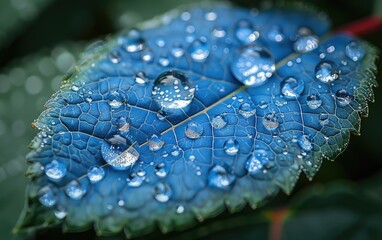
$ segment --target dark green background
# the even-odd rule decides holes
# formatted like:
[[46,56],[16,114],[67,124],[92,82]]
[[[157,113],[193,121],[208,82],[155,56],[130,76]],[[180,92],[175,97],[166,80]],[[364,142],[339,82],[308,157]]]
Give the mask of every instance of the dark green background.
[[[183,1],[169,0],[165,1],[143,0],[137,1],[115,0],[104,1],[100,0],[89,1],[83,0],[0,0],[0,239],[11,239],[11,231],[22,209],[24,198],[24,191],[27,180],[24,176],[26,167],[24,160],[28,145],[37,131],[29,126],[43,109],[44,102],[58,89],[61,77],[76,60],[88,44],[109,34],[114,34],[124,28],[133,26],[137,23],[166,12],[182,4],[201,2],[196,0]],[[155,232],[149,237],[178,239],[199,238],[211,238],[230,239],[239,237],[250,239],[267,239],[269,230],[269,219],[264,216],[266,211],[285,207],[294,211],[284,225],[283,239],[377,239],[382,236],[382,159],[382,88],[375,88],[376,103],[370,103],[370,113],[368,118],[362,118],[362,136],[352,136],[348,149],[333,162],[325,161],[316,177],[311,183],[302,175],[296,188],[289,197],[282,193],[267,203],[265,207],[255,211],[245,208],[242,212],[232,215],[227,213],[187,231],[182,233],[177,232],[162,236],[159,232]],[[378,1],[309,1],[309,5],[313,5],[327,13],[332,20],[334,29],[360,19],[382,11],[376,6]],[[362,37],[382,50],[382,30]],[[39,239],[66,239],[75,235],[60,235],[59,231],[54,230],[38,234]],[[253,1],[234,1],[234,5],[253,6]],[[92,230],[80,235],[82,238],[94,236]],[[261,5],[273,1],[262,1]],[[381,61],[377,62],[380,69]]]

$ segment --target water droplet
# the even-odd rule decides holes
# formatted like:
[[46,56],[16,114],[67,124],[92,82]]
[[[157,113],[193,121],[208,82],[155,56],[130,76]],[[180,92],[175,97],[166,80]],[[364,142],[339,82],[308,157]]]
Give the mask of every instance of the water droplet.
[[184,21],[189,21],[191,18],[191,14],[188,12],[183,12],[181,15],[181,19]]
[[298,37],[294,44],[294,49],[296,52],[303,53],[309,52],[317,48],[319,44],[319,40],[317,36],[312,35],[308,35],[306,36],[302,36]]
[[231,65],[231,70],[234,76],[241,82],[246,85],[258,86],[263,84],[269,78],[270,78],[275,70],[275,65],[274,60],[271,54],[265,49],[261,47],[253,45],[248,45],[240,49],[239,53],[234,56],[233,61]]
[[105,141],[105,142],[102,143],[101,148],[101,153],[105,161],[111,166],[115,169],[120,170],[125,170],[137,161],[139,157],[139,154],[135,148],[131,146],[129,147],[124,151],[121,150],[119,146],[112,145]]
[[251,176],[255,178],[262,178],[263,174],[266,174],[270,168],[274,167],[274,163],[270,161],[268,155],[267,151],[260,149],[254,151],[252,155],[250,155],[246,163],[245,167],[249,174]]
[[200,39],[195,40],[188,49],[188,51],[194,61],[200,62],[204,62],[207,58],[209,55],[209,49],[210,47],[208,43],[204,38],[200,38]]
[[195,139],[200,138],[204,131],[203,126],[196,122],[190,122],[186,127],[185,131],[185,135],[189,138],[191,139]]
[[72,199],[74,200],[78,200],[82,198],[85,194],[86,192],[86,188],[82,186],[76,181],[72,181],[66,186],[65,190],[66,194]]
[[237,38],[240,42],[244,44],[248,44],[254,42],[259,36],[260,35],[258,31],[255,30],[253,26],[249,21],[245,20],[242,20],[238,22],[236,26],[236,30],[235,34]]
[[285,36],[282,30],[279,26],[272,26],[269,31],[267,35],[268,39],[271,41],[279,43],[285,40]]
[[105,172],[103,168],[99,166],[92,166],[94,167],[90,167],[88,171],[88,175],[87,175],[91,183],[96,183],[100,181],[104,178]]
[[288,99],[294,99],[300,96],[300,95],[304,89],[304,82],[299,78],[292,77],[288,77],[284,79],[283,79],[280,85],[281,85],[281,92],[284,97]]
[[66,175],[67,171],[67,167],[65,164],[61,163],[56,160],[52,160],[51,163],[47,164],[44,168],[45,169],[45,173],[48,177],[51,180],[56,181],[60,180]]
[[158,120],[163,121],[166,119],[166,113],[164,111],[160,110],[159,110],[156,115],[158,119]]
[[311,141],[309,136],[307,135],[302,135],[298,140],[298,145],[304,150],[309,152],[310,151],[313,149],[313,145]]
[[183,205],[180,205],[176,207],[176,213],[181,214],[183,213],[185,209]]
[[171,48],[171,53],[175,58],[179,58],[183,56],[184,54],[184,49],[181,45],[177,43],[178,44],[174,44],[172,50]]
[[214,37],[215,36],[217,38],[222,38],[226,36],[226,29],[224,27],[220,26],[214,28],[212,33]]
[[366,52],[366,51],[363,45],[355,41],[351,41],[346,47],[345,53],[348,58],[354,61],[357,61],[362,60]]
[[224,128],[227,124],[227,121],[224,115],[220,114],[215,116],[214,116],[211,122],[212,127],[216,129],[220,129]]
[[215,187],[225,190],[229,190],[232,186],[236,178],[234,175],[228,173],[226,169],[222,166],[218,165],[215,165],[210,171],[208,175],[208,181],[209,185]]
[[141,34],[138,30],[134,29],[133,29],[129,31],[126,38],[121,38],[119,39],[119,43],[123,46],[126,51],[131,53],[138,52],[143,50],[145,46],[145,40],[142,38]]
[[328,114],[320,113],[318,117],[321,125],[323,126],[327,124],[328,124],[329,120],[329,116]]
[[128,132],[130,128],[130,123],[123,117],[119,117],[116,121],[116,125],[119,131],[124,132]]
[[156,45],[159,47],[164,47],[166,44],[165,40],[163,38],[159,38],[155,40]]
[[262,123],[265,128],[270,131],[275,130],[279,125],[278,118],[275,113],[267,113],[263,118]]
[[175,70],[167,71],[159,75],[155,81],[152,92],[152,97],[161,107],[169,109],[178,109],[183,108],[189,105],[193,99],[195,92],[195,88],[192,83],[188,76],[182,72]]
[[242,103],[239,108],[239,114],[246,118],[248,118],[252,116],[256,113],[256,109],[251,104],[247,103]]
[[154,196],[156,200],[163,203],[168,202],[172,195],[172,191],[170,187],[166,184],[162,183],[159,183],[155,186],[154,191]]
[[217,14],[214,12],[207,12],[205,15],[205,19],[208,21],[215,21],[217,18]]
[[264,101],[261,101],[259,104],[259,108],[262,109],[266,109],[268,107],[268,103]]
[[324,83],[329,83],[339,78],[339,71],[337,70],[337,66],[334,62],[328,61],[323,61],[317,65],[315,71],[315,75],[317,79]]
[[54,212],[54,213],[56,217],[56,218],[60,219],[64,219],[67,215],[67,211],[62,207],[57,208]]
[[144,85],[145,84],[149,81],[148,80],[144,72],[138,72],[137,74],[136,72],[135,78],[135,82],[138,84]]
[[128,182],[128,186],[133,187],[140,187],[145,179],[145,177],[144,176],[140,176],[136,173],[132,172],[127,180]]
[[158,136],[154,134],[155,135],[152,135],[148,142],[148,146],[151,151],[156,151],[160,150],[163,146],[164,145],[164,141],[161,140]]
[[307,103],[308,107],[312,109],[316,109],[320,107],[322,105],[322,101],[319,95],[315,94],[311,94],[307,96]]
[[160,163],[156,165],[155,168],[155,174],[159,177],[163,178],[167,176],[167,171],[165,163]]
[[338,104],[338,105],[343,107],[348,105],[351,102],[353,97],[345,90],[347,89],[341,89],[336,92],[335,97]]
[[234,139],[231,138],[227,140],[224,144],[224,150],[226,154],[231,155],[236,155],[238,153],[239,149],[239,143]]
[[113,92],[109,94],[108,94],[106,98],[107,101],[111,108],[118,108],[122,106],[125,100],[123,98],[118,92]]
[[39,190],[39,199],[40,203],[46,207],[51,207],[55,205],[57,201],[57,197],[55,192],[52,187],[48,186],[45,186]]
[[108,56],[110,61],[115,64],[116,64],[120,63],[121,59],[121,57],[119,53],[117,52],[111,52]]
[[175,146],[173,146],[173,148],[171,152],[171,155],[177,157],[175,156],[179,156],[180,152],[180,151],[179,147]]
[[152,50],[148,48],[143,51],[141,56],[143,61],[148,62],[152,62],[154,57],[154,54]]
[[160,56],[158,60],[158,63],[163,67],[165,67],[169,66],[170,62],[170,61],[166,55],[162,55],[164,56]]

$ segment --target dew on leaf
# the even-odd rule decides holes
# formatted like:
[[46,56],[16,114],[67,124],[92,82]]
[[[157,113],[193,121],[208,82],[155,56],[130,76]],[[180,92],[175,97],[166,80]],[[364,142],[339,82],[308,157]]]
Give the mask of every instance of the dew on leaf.
[[118,108],[122,106],[125,100],[124,99],[121,95],[121,94],[115,91],[106,96],[106,99],[111,108]]
[[311,30],[310,29],[305,27],[301,27],[298,31],[298,35],[299,34],[295,42],[294,43],[294,49],[296,52],[303,53],[309,52],[317,48],[319,44],[319,40],[317,36],[313,35]]
[[151,151],[156,151],[160,150],[163,146],[164,145],[164,141],[163,141],[155,134],[153,135],[152,135],[148,142],[148,146]]
[[193,60],[199,62],[203,62],[206,60],[210,53],[210,47],[206,39],[201,38],[194,41],[188,49],[188,51],[190,55]]
[[179,44],[174,44],[171,50],[171,54],[176,58],[179,58],[183,56],[184,54],[184,48],[178,43]]
[[279,43],[284,41],[285,37],[285,36],[282,30],[279,26],[272,26],[268,32],[267,35],[268,39],[271,41]]
[[155,173],[157,176],[162,178],[167,176],[167,171],[165,163],[160,163],[156,165],[155,168]]
[[183,205],[178,205],[176,208],[176,213],[181,214],[185,211],[183,210],[185,210]]
[[166,185],[168,184],[162,183],[161,182],[157,184],[154,189],[154,198],[158,201],[162,203],[168,202],[172,195],[172,191],[170,187],[170,186]]
[[99,166],[94,166],[89,168],[87,175],[91,183],[96,183],[100,181],[104,178],[105,172],[103,168]]
[[52,187],[48,186],[45,186],[39,190],[39,199],[40,203],[46,207],[51,207],[55,205],[57,201],[57,197],[55,191]]
[[351,41],[346,47],[345,53],[347,57],[353,61],[357,61],[362,60],[366,53],[364,46],[355,41]]
[[200,124],[196,122],[192,122],[188,123],[185,130],[185,134],[188,138],[192,139],[196,139],[200,138],[204,131],[203,126]]
[[142,55],[141,56],[143,61],[151,63],[153,61],[154,55],[153,51],[151,49],[147,48],[146,49],[142,51]]
[[274,113],[267,113],[263,118],[262,123],[265,128],[270,131],[275,130],[277,127],[278,129],[279,123],[278,118],[276,114]]
[[82,198],[86,193],[86,188],[78,183],[77,181],[73,180],[66,186],[65,191],[68,197],[69,197],[74,200],[78,200]]
[[244,102],[246,103],[242,103],[239,108],[239,114],[246,118],[252,117],[256,112],[256,109],[251,104]]
[[324,83],[329,83],[339,78],[339,70],[337,70],[337,66],[334,62],[330,61],[322,61],[316,66],[315,71],[315,75],[317,79]]
[[232,138],[228,139],[224,144],[224,150],[226,154],[231,155],[236,155],[239,151],[239,145],[238,141]]
[[316,109],[318,108],[322,105],[322,101],[319,95],[315,94],[311,94],[307,96],[307,104],[310,109]]
[[224,115],[220,114],[219,114],[215,116],[214,116],[212,120],[211,119],[211,124],[213,128],[217,129],[221,129],[225,127],[227,125],[227,121]]
[[220,165],[216,165],[209,171],[208,176],[208,182],[209,186],[210,186],[225,190],[229,190],[232,186],[236,178],[235,175],[233,175],[227,172],[226,168]]
[[258,150],[254,150],[253,154],[248,157],[245,167],[251,177],[253,177],[257,179],[262,179],[263,177],[262,176],[267,173],[267,169],[271,169],[274,165],[270,160],[267,151],[266,151],[262,149],[256,149]]
[[109,144],[108,142],[104,141],[101,145],[101,153],[104,160],[111,166],[115,169],[120,170],[124,170],[131,166],[132,165],[138,160],[139,156],[139,154],[135,148],[131,146],[126,149],[127,150],[122,151],[120,147],[116,145]]
[[335,97],[338,104],[338,105],[343,107],[348,105],[350,103],[353,98],[346,90],[347,89],[341,89],[336,92]]
[[281,92],[284,97],[288,99],[293,99],[298,98],[304,89],[304,83],[300,78],[296,77],[288,77],[284,79],[283,79],[280,85],[281,85]]
[[311,141],[309,136],[304,134],[305,135],[300,136],[298,140],[298,144],[303,150],[308,152],[312,150],[313,149],[313,145]]
[[123,117],[119,117],[116,121],[116,125],[119,131],[124,132],[128,132],[130,128],[130,124],[127,119]]
[[143,183],[144,179],[145,181],[145,176],[139,176],[136,172],[135,174],[134,172],[130,174],[129,178],[127,178],[128,186],[133,187],[140,187]]
[[236,24],[235,29],[235,33],[236,37],[240,42],[244,44],[248,44],[252,42],[256,41],[259,36],[260,35],[258,31],[255,30],[253,26],[249,21],[245,20],[241,20]]
[[137,84],[141,84],[142,85],[147,83],[148,81],[148,80],[144,72],[140,71],[141,72],[136,73],[135,77],[135,81]]
[[324,113],[320,113],[318,117],[321,125],[323,126],[327,124],[328,124],[329,120],[329,115]]
[[217,38],[222,38],[226,36],[226,30],[225,28],[221,26],[218,26],[214,28],[212,32],[213,36]]
[[67,216],[68,212],[62,207],[57,207],[59,208],[55,209],[54,214],[55,215],[57,219],[63,219]]
[[45,173],[48,177],[50,180],[55,181],[61,180],[66,175],[67,171],[67,166],[64,164],[56,160],[52,160],[51,162],[44,167]]
[[145,42],[145,41],[141,35],[140,31],[136,30],[137,29],[133,29],[128,32],[126,37],[121,37],[119,40],[120,45],[122,45],[124,49],[128,52],[132,53],[142,51],[144,48],[146,43]]

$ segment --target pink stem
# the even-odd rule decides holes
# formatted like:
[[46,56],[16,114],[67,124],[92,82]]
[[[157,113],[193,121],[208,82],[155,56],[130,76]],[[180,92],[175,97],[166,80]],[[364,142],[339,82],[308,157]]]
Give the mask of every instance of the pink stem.
[[370,34],[382,29],[382,17],[376,16],[371,16],[364,18],[348,24],[339,28],[334,32],[346,33],[355,36],[362,36]]

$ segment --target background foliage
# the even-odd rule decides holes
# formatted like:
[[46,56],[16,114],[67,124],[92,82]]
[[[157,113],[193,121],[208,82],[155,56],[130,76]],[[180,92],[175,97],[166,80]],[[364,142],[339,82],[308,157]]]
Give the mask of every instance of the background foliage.
[[[25,185],[26,185],[24,157],[28,150],[27,146],[37,131],[31,128],[30,124],[42,110],[44,102],[58,89],[62,77],[69,67],[73,65],[80,54],[91,41],[104,38],[108,34],[114,34],[124,28],[132,27],[137,23],[170,10],[179,5],[179,1],[169,0],[160,2],[152,0],[129,1],[119,0],[102,1],[70,0],[65,1],[53,0],[1,0],[0,5],[0,217],[0,235],[2,239],[12,239],[11,231],[23,206]],[[382,236],[382,146],[381,141],[382,129],[379,125],[382,118],[382,88],[376,88],[376,102],[370,104],[370,116],[362,120],[362,136],[352,136],[347,150],[333,162],[324,162],[318,175],[310,182],[303,176],[290,197],[281,193],[263,208],[254,211],[248,208],[233,216],[227,212],[216,219],[208,221],[183,233],[169,233],[165,238],[183,239],[219,237],[219,239],[233,239],[239,232],[241,237],[263,239],[269,238],[270,223],[275,221],[275,209],[287,209],[288,216],[284,222],[282,239],[300,239],[308,234],[314,239],[377,239]],[[334,29],[356,20],[382,11],[375,6],[377,1],[368,0],[360,1],[336,1],[335,6],[330,0],[324,1],[310,1],[310,4],[324,10],[332,20]],[[382,31],[362,37],[382,50]],[[60,236],[54,239],[66,239],[71,235],[60,235],[60,231],[55,229],[39,234],[39,238],[44,239],[55,234]],[[252,6],[254,1],[239,0],[233,3],[245,6]],[[80,236],[94,236],[93,232],[89,230]],[[158,232],[153,232],[150,237],[164,237]],[[189,3],[202,2],[197,0],[188,0],[181,3]],[[376,79],[381,79],[381,62],[379,61],[380,72]]]

